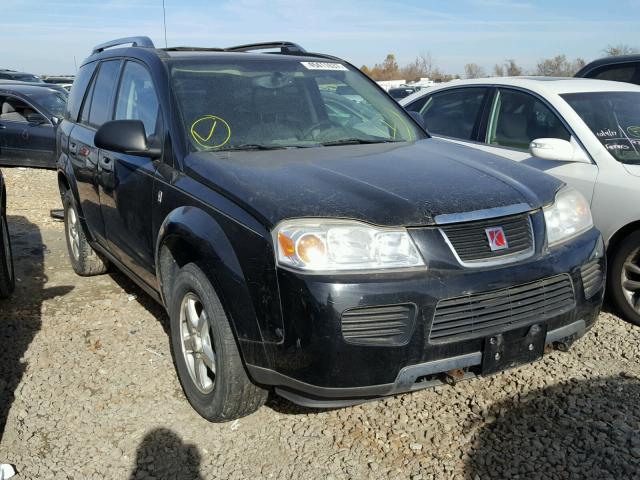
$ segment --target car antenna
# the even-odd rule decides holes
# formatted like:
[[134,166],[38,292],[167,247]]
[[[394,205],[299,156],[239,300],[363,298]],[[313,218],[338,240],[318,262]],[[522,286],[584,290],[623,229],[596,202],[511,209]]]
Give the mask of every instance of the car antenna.
[[165,44],[165,48],[168,48],[167,39],[166,19],[165,2],[165,0],[162,0],[163,19],[164,35]]

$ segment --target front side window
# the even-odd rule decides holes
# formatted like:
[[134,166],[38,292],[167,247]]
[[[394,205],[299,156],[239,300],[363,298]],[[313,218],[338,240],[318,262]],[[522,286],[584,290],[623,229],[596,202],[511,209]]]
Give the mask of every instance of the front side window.
[[174,59],[170,65],[172,86],[178,101],[186,133],[194,150],[209,150],[316,147],[346,144],[412,141],[426,137],[400,107],[359,72],[336,62],[302,62],[266,57],[259,60],[248,60],[229,64],[211,59]]
[[480,117],[485,96],[488,89],[483,87],[474,87],[472,88],[462,88],[449,90],[433,94],[427,101],[419,112],[423,116],[428,133],[466,140],[474,140],[475,134],[474,129]]
[[98,127],[110,119],[111,113],[111,102],[114,86],[116,83],[121,61],[119,60],[110,60],[102,63],[96,79],[93,86],[93,92],[88,119],[88,123],[94,127]]
[[560,95],[564,100],[572,107],[611,155],[617,160],[624,163],[640,164],[640,92],[591,92],[587,93],[576,93]]
[[528,93],[512,90],[500,89],[497,94],[494,101],[487,133],[487,143],[494,145],[518,149],[527,151],[532,140],[540,138],[556,138],[570,141],[571,135],[556,114],[538,99]]
[[7,96],[5,97],[0,97],[1,106],[0,115],[0,121],[23,123],[28,123],[27,116],[38,112],[25,102],[15,97]]
[[127,62],[124,68],[116,101],[115,120],[141,120],[144,125],[146,133],[149,138],[157,133],[157,127],[159,123],[159,105],[156,93],[152,79],[147,69],[137,62]]

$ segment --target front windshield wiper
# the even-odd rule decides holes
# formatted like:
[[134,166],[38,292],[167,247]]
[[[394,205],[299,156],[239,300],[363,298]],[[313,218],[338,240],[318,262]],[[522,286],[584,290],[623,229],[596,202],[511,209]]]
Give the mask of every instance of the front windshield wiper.
[[225,148],[214,150],[217,151],[240,151],[263,150],[277,150],[284,149],[301,148],[305,148],[305,146],[291,145],[274,145],[252,144],[242,144],[240,145],[235,145]]
[[326,146],[354,145],[359,144],[368,144],[389,143],[393,143],[400,142],[400,140],[380,139],[370,139],[348,138],[350,139],[345,139],[333,141],[323,142],[319,145]]

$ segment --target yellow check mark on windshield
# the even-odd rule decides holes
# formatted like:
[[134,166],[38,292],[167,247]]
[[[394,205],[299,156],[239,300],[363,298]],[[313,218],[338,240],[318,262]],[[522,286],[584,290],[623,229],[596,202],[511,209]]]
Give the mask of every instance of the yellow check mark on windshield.
[[202,142],[206,142],[210,140],[212,137],[214,133],[215,129],[217,125],[217,120],[214,120],[214,121],[208,134],[206,137],[201,136],[198,132],[194,131],[193,130],[193,135],[198,138],[196,138],[196,139]]

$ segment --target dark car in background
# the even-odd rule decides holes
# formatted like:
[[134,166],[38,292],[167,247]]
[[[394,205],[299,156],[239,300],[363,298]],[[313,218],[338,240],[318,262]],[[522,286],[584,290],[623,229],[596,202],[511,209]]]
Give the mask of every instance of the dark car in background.
[[55,132],[58,125],[63,116],[68,95],[63,89],[45,84],[7,83],[0,83],[0,165],[55,168]]
[[6,69],[0,69],[0,80],[8,80],[24,82],[31,83],[36,83],[40,84],[45,82],[38,76],[33,74]]
[[624,55],[622,56],[614,56],[602,58],[589,63],[580,70],[575,76],[577,77],[616,81],[631,83],[640,85],[640,55]]
[[57,85],[63,88],[68,91],[71,89],[74,80],[74,76],[47,76],[43,78],[45,83],[50,84]]
[[104,273],[111,262],[167,308],[170,320],[170,338],[175,365],[184,393],[198,413],[212,421],[228,421],[253,412],[263,404],[270,389],[295,403],[315,407],[342,406],[456,380],[491,374],[540,359],[548,346],[566,349],[594,325],[602,302],[603,286],[588,294],[582,272],[595,264],[606,269],[602,238],[593,225],[588,204],[579,193],[544,173],[486,153],[428,137],[412,117],[353,65],[333,56],[309,52],[289,41],[210,49],[184,47],[156,49],[149,38],[136,37],[99,44],[81,66],[58,132],[58,180],[65,211],[65,229],[71,265],[80,276]]

